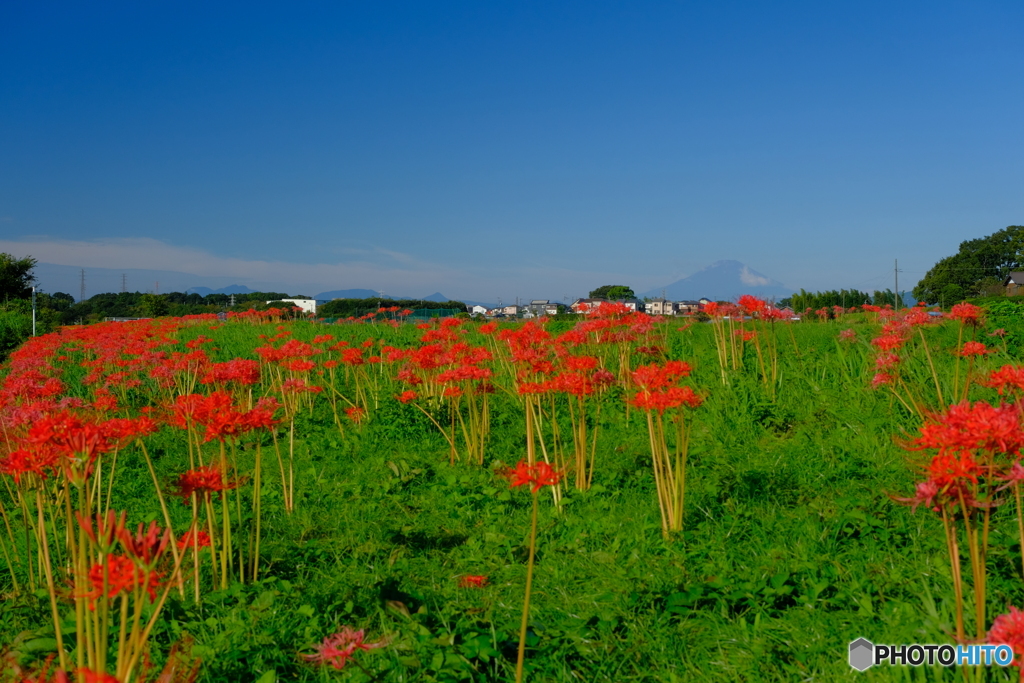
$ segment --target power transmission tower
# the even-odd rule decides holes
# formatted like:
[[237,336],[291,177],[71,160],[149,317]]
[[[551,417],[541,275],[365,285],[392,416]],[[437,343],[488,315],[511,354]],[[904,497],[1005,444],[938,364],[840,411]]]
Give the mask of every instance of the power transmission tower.
[[155,284],[155,294],[159,295],[159,281],[156,281]]
[[235,306],[235,295],[233,292],[230,296],[230,306],[233,307]]
[[85,272],[83,267],[80,272],[80,303],[84,301],[86,290],[86,285]]
[[121,293],[126,293],[127,289],[126,284],[126,274],[122,273]]

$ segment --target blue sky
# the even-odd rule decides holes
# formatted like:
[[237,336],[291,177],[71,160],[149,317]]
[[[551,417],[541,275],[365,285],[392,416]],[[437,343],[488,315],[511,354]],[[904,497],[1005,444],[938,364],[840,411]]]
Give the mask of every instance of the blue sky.
[[603,284],[626,283],[641,291],[663,286],[721,259],[735,259],[794,288],[885,287],[897,258],[907,285],[966,240],[1024,221],[1024,40],[1024,4],[1017,2],[907,2],[383,3],[2,3],[0,24],[0,250],[68,267],[177,271],[259,285],[309,294],[328,289],[369,288],[416,296],[437,292],[473,300],[575,296]]

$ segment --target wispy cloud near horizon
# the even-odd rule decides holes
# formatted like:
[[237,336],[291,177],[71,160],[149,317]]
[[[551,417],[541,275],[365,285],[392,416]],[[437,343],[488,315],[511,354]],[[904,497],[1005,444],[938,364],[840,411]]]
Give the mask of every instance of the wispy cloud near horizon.
[[[487,261],[476,261],[464,269],[429,262],[395,250],[375,248],[348,251],[349,259],[331,263],[303,263],[223,257],[198,248],[177,246],[152,238],[123,238],[88,240],[73,240],[34,236],[18,240],[0,240],[0,250],[19,257],[31,256],[41,263],[67,267],[90,269],[173,272],[235,284],[310,294],[331,290],[360,288],[380,290],[398,295],[425,296],[437,290],[453,298],[488,301],[501,297],[507,301],[519,296],[556,298],[581,295],[596,286],[590,283],[625,279],[625,274],[532,266],[509,268]],[[108,283],[106,291],[117,288]]]

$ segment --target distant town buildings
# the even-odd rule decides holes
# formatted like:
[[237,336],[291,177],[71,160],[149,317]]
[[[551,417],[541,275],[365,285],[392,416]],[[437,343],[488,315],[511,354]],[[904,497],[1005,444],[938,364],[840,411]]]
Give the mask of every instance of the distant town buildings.
[[530,318],[568,313],[583,315],[593,312],[603,303],[615,303],[623,305],[628,310],[634,312],[644,312],[650,315],[664,316],[691,315],[702,310],[705,304],[710,303],[710,299],[704,298],[697,300],[671,301],[664,298],[658,298],[644,302],[638,299],[626,299],[611,301],[601,298],[578,298],[569,305],[547,300],[533,300],[526,304],[513,304],[491,308],[477,305],[468,307],[470,314],[474,316],[517,318]]

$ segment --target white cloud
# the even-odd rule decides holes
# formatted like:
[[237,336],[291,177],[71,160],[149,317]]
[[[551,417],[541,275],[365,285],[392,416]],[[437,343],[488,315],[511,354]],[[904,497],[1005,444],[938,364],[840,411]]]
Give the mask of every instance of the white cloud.
[[766,286],[771,284],[771,280],[766,277],[760,276],[751,271],[747,266],[744,266],[740,274],[740,279],[743,284],[750,286]]
[[0,240],[0,251],[20,256],[30,255],[42,263],[88,269],[175,271],[202,278],[230,279],[234,283],[265,290],[300,292],[311,295],[323,291],[354,288],[378,289],[396,296],[423,296],[439,291],[453,298],[493,301],[500,297],[507,301],[516,298],[579,296],[602,284],[630,281],[630,275],[535,264],[509,263],[507,257],[481,256],[462,266],[427,262],[409,254],[381,248],[346,249],[337,263],[302,263],[221,257],[197,248],[176,246],[151,238],[71,240],[42,237],[28,237],[20,240]]

